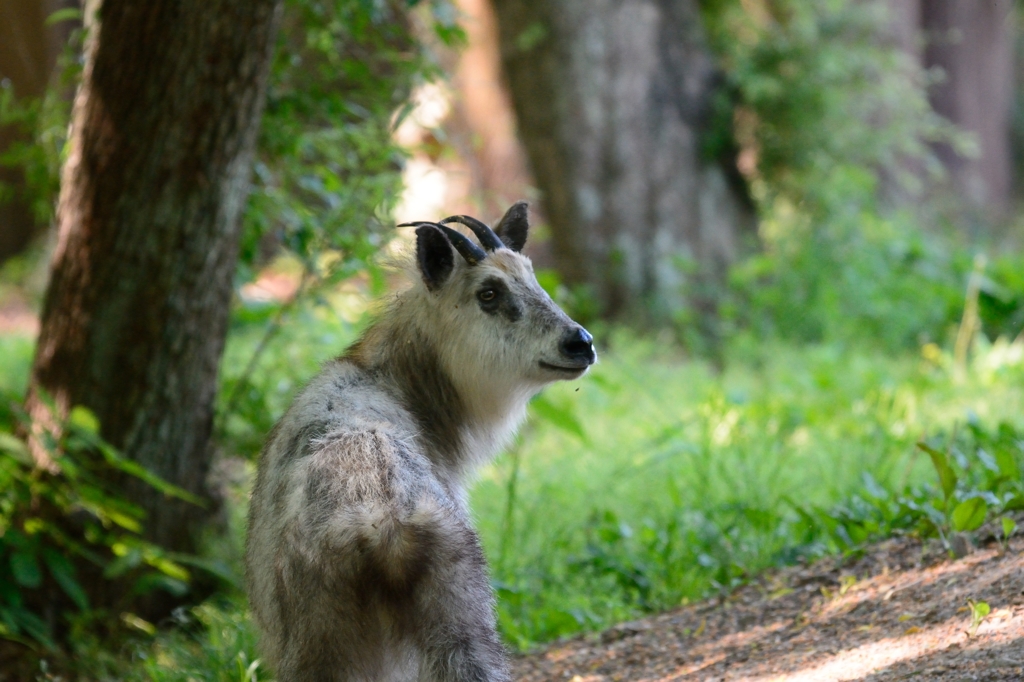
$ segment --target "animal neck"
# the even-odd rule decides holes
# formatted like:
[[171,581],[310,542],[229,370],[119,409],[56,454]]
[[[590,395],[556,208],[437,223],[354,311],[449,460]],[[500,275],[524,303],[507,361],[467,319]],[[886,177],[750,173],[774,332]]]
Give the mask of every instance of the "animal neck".
[[452,371],[446,359],[442,340],[436,338],[420,325],[414,316],[403,314],[409,308],[400,297],[388,312],[365,332],[359,342],[348,351],[346,358],[380,377],[391,387],[417,424],[421,441],[432,461],[454,482],[461,482],[474,466],[486,461],[509,440],[522,420],[529,395],[497,386],[481,377],[471,378]]

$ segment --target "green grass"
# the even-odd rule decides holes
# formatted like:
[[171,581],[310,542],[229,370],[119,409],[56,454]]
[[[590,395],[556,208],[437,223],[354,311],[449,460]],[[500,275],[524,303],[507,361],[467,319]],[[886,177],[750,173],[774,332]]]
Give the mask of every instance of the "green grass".
[[726,588],[754,570],[836,548],[821,528],[807,527],[795,509],[830,508],[865,488],[865,475],[888,490],[900,490],[935,477],[927,460],[914,456],[916,440],[969,421],[992,427],[1006,419],[1020,428],[1024,404],[1024,369],[1019,346],[982,349],[971,371],[956,372],[947,356],[890,358],[852,348],[771,346],[760,350],[756,358],[730,363],[726,372],[716,375],[706,366],[664,353],[657,342],[619,335],[589,379],[548,389],[547,401],[576,415],[585,437],[557,419],[533,419],[516,449],[486,469],[473,491],[472,504],[498,587],[502,631],[512,644],[522,647],[584,629],[595,629]]

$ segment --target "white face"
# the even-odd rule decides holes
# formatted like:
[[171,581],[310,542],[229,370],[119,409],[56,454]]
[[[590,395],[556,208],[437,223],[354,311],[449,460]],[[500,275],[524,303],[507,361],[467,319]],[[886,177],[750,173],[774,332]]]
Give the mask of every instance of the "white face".
[[538,284],[529,259],[509,249],[497,249],[476,265],[458,262],[447,283],[431,294],[435,314],[442,320],[443,340],[450,371],[485,377],[503,390],[515,392],[517,388],[531,393],[550,382],[581,377],[597,359],[589,333],[565,314]]
[[[453,216],[438,223],[412,223],[417,226],[417,260],[423,284],[421,305],[415,309],[430,317],[422,327],[432,335],[433,347],[439,349],[441,360],[457,389],[480,420],[505,419],[511,424],[522,416],[528,398],[549,382],[581,377],[597,359],[590,334],[565,314],[538,285],[530,260],[521,254],[529,230],[526,202],[517,202],[506,213],[494,230],[468,216]],[[475,233],[480,245],[445,225],[451,222],[463,223]]]

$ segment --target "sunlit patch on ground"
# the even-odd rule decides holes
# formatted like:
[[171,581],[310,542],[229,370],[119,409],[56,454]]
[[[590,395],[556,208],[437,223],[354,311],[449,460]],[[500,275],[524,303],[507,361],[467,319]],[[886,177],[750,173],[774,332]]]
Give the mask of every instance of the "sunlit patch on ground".
[[[1018,536],[1004,553],[995,542],[959,560],[950,560],[940,546],[907,539],[889,540],[854,562],[828,559],[810,567],[791,568],[740,589],[728,596],[613,629],[600,635],[576,639],[516,661],[518,678],[527,682],[560,679],[582,682],[677,682],[699,680],[758,682],[830,682],[840,680],[999,680],[1024,679],[1024,539]],[[972,620],[968,600],[987,602],[992,610],[971,635]]]

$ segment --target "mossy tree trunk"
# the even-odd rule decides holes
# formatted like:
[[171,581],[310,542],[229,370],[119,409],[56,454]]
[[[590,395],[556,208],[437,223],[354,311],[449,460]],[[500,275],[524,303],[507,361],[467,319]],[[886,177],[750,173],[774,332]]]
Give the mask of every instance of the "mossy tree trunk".
[[729,105],[719,108],[727,118],[715,117],[715,97],[721,94],[719,75],[707,48],[696,0],[651,0],[574,2],[570,0],[494,0],[499,27],[503,66],[510,88],[519,128],[551,228],[554,255],[558,269],[570,283],[589,286],[603,315],[622,316],[638,309],[638,303],[663,318],[684,306],[706,307],[711,298],[702,293],[720,277],[753,234],[753,214],[726,135],[716,137],[716,133],[730,130]]
[[[64,167],[57,217],[58,231],[28,399],[29,414],[44,428],[57,422],[40,396],[49,393],[61,413],[78,404],[93,410],[100,422],[102,436],[124,454],[166,480],[204,497],[218,366],[225,340],[240,231],[240,215],[246,199],[254,144],[263,104],[281,0],[105,0],[86,8],[88,35],[83,81],[74,104],[69,156]],[[194,550],[197,530],[212,511],[165,498],[134,480],[124,481],[124,495],[147,512],[145,533],[149,539],[176,552]],[[102,579],[88,585],[94,606],[110,604],[117,595],[105,594]],[[147,611],[153,617],[169,605],[164,602]]]

